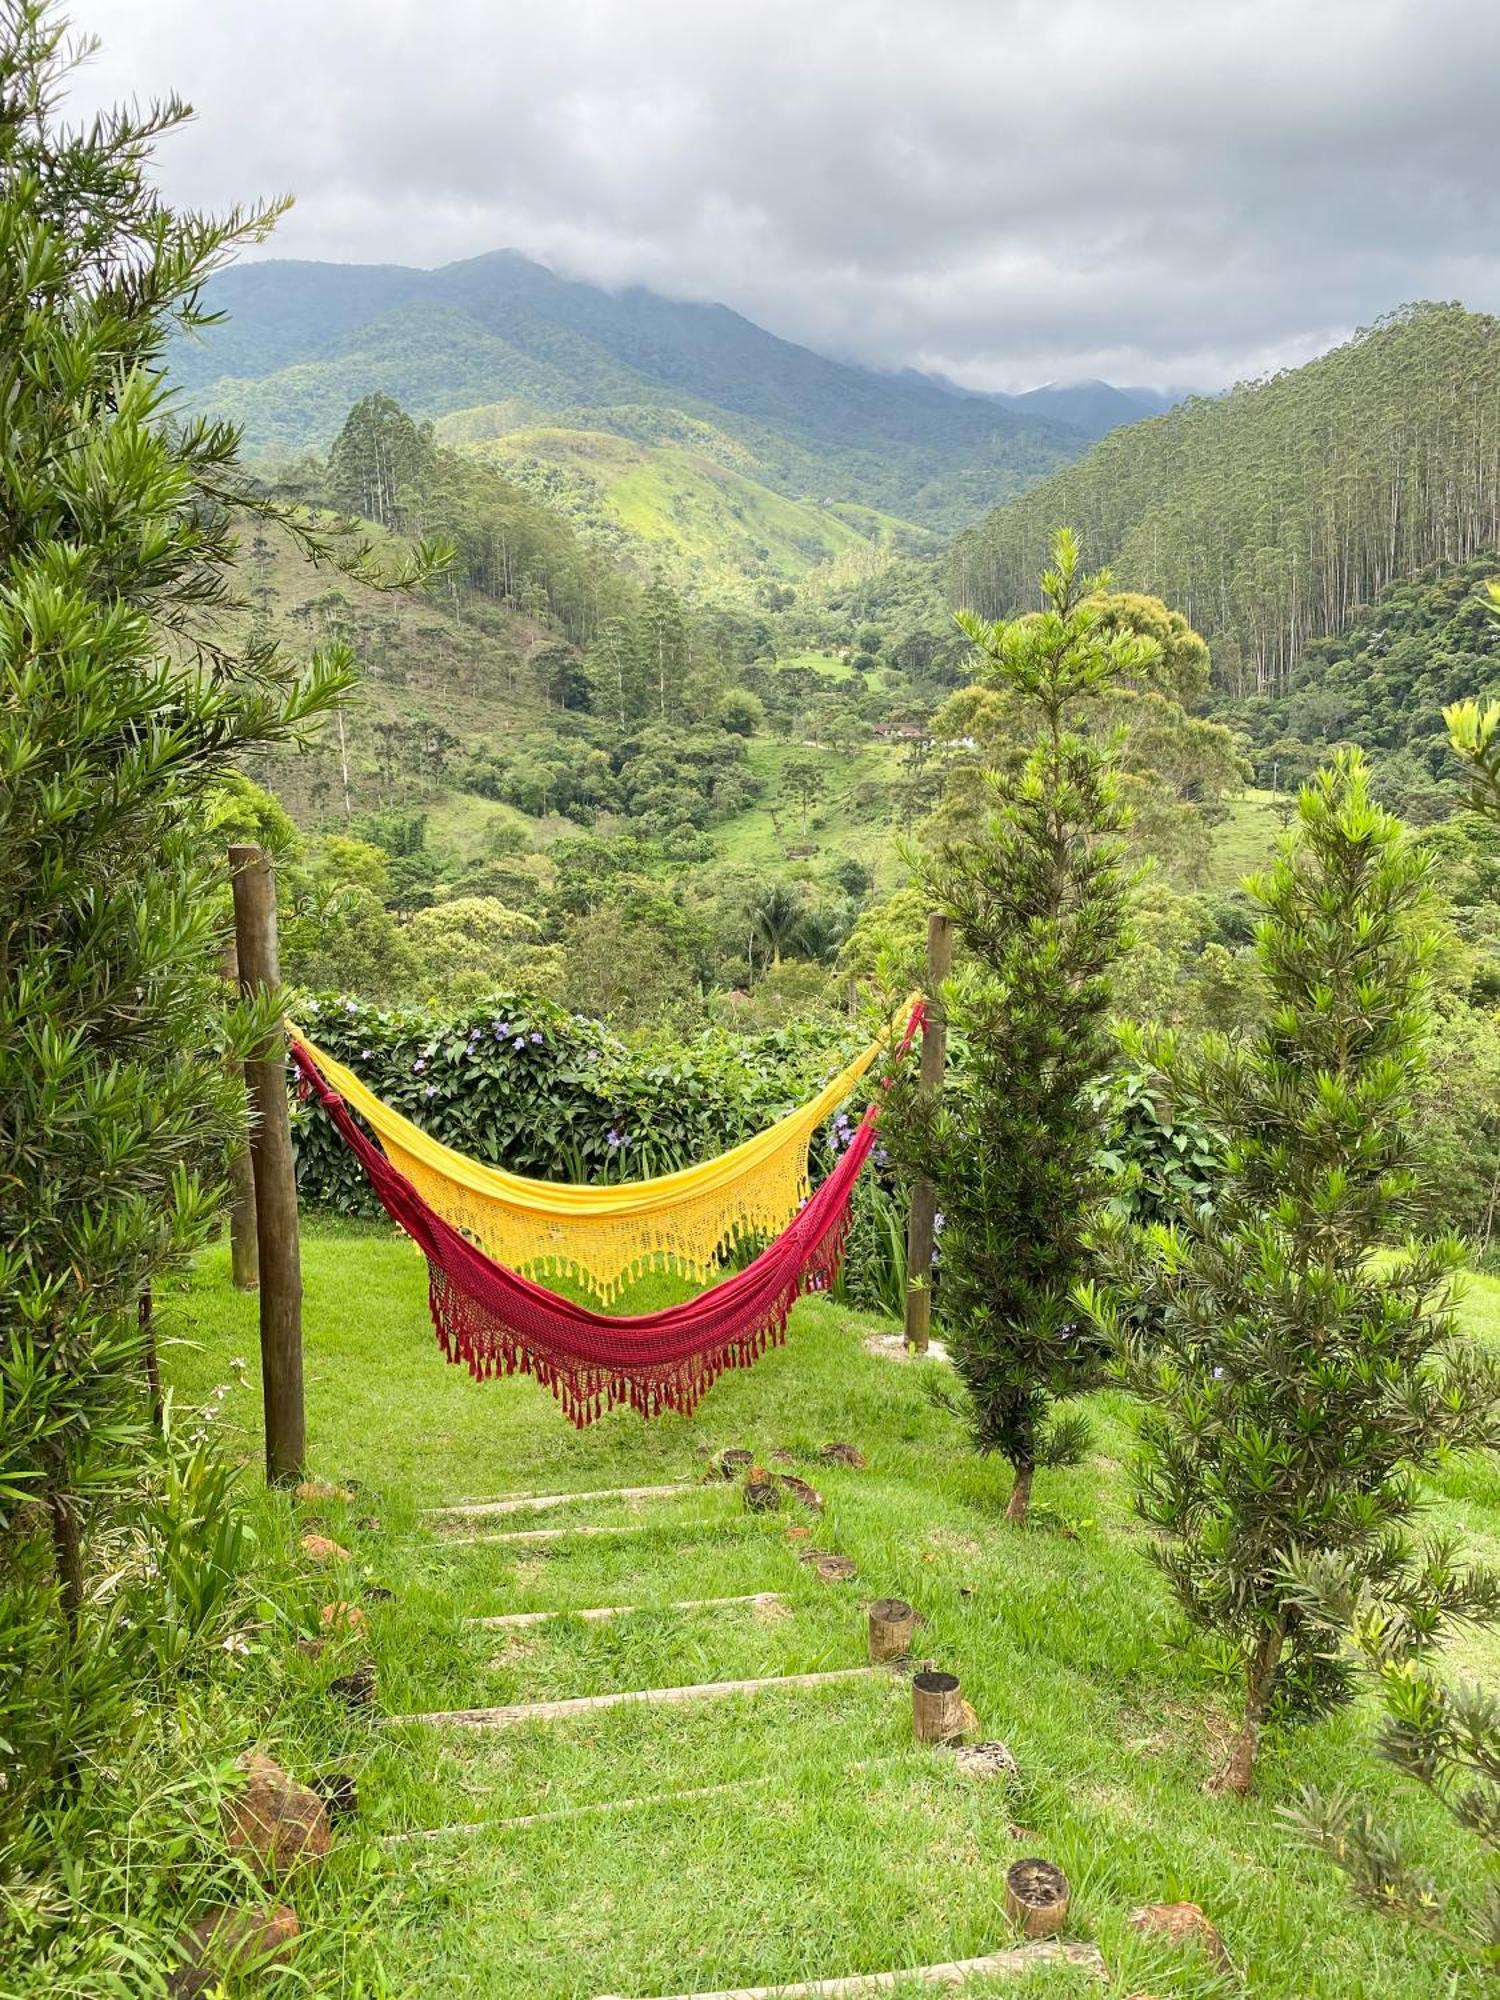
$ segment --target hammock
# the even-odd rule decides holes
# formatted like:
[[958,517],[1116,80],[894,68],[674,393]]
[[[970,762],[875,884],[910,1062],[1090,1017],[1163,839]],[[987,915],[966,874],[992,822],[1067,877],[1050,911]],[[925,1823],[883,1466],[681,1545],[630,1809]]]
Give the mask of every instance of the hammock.
[[812,1134],[848,1095],[878,1056],[889,1035],[882,1033],[806,1105],[713,1160],[652,1179],[612,1185],[563,1184],[528,1179],[476,1160],[438,1142],[375,1095],[358,1077],[292,1026],[292,1031],[329,1084],[377,1135],[386,1157],[432,1211],[509,1269],[579,1279],[607,1304],[635,1277],[664,1266],[704,1284],[714,1275],[723,1251],[751,1235],[774,1235],[788,1224],[809,1192],[807,1153]]
[[[876,1111],[872,1104],[832,1171],[780,1235],[746,1267],[682,1305],[643,1315],[613,1317],[575,1304],[494,1261],[426,1203],[413,1185],[365,1134],[325,1075],[311,1047],[293,1035],[290,1048],[299,1075],[356,1156],[388,1214],[416,1243],[429,1261],[429,1304],[440,1346],[448,1360],[465,1364],[476,1379],[525,1372],[550,1389],[579,1428],[621,1403],[650,1418],[668,1407],[686,1415],[725,1369],[752,1365],[770,1344],[781,1342],[792,1306],[802,1294],[827,1288],[835,1275],[846,1235],[852,1186],[874,1142]],[[899,1052],[907,1050],[923,1018],[920,1002],[912,1008]]]

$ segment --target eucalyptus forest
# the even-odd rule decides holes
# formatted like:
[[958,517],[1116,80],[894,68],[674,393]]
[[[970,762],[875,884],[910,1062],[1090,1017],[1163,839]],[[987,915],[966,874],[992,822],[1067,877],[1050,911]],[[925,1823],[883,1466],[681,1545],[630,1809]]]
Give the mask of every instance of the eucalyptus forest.
[[1500,1958],[1500,320],[1456,302],[1400,304],[1304,363],[1194,393],[1068,380],[1027,392],[835,357],[728,309],[498,248],[429,267],[274,255],[285,201],[206,215],[166,192],[190,107],[170,95],[89,113],[87,47],[51,0],[0,4],[0,1998],[261,1994],[702,2000],[884,1991],[1336,2000],[1488,1991]]

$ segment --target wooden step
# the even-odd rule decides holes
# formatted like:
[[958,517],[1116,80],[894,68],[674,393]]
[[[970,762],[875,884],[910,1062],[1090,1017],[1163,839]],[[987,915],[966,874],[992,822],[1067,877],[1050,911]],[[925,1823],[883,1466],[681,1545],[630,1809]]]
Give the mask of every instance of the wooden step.
[[880,1667],[858,1667],[809,1673],[630,1691],[495,1707],[404,1715],[382,1719],[388,1728],[410,1723],[483,1729],[496,1729],[538,1721],[564,1720],[573,1716],[620,1706],[643,1704],[679,1705],[715,1698],[812,1687],[870,1677],[889,1679],[889,1671]]
[[745,1605],[767,1605],[784,1603],[787,1599],[779,1592],[761,1592],[742,1595],[692,1600],[678,1600],[657,1607],[627,1605],[556,1611],[543,1611],[485,1616],[468,1619],[467,1623],[485,1629],[495,1629],[530,1626],[561,1619],[576,1619],[593,1623],[651,1611],[684,1611]]
[[587,1490],[547,1494],[521,1494],[488,1500],[449,1504],[425,1510],[430,1517],[451,1519],[501,1516],[584,1502],[612,1500],[632,1501],[680,1496],[701,1490],[696,1486],[685,1481],[664,1485]]
[[651,1530],[652,1523],[631,1522],[614,1525],[586,1525],[525,1530],[512,1530],[494,1533],[450,1537],[446,1539],[446,1546],[463,1548],[486,1545],[507,1544],[519,1545],[548,1543],[567,1540],[618,1536],[644,1533]]
[[[1086,1968],[1101,1978],[1107,1974],[1104,1961],[1096,1946],[1047,1939],[1034,1941],[982,1957],[896,1971],[861,1974],[797,1983],[665,1996],[663,2000],[853,2000],[858,1996],[888,1991],[900,1985],[916,1984],[957,1989],[973,1979],[1024,1975],[1046,1965],[1066,1965]],[[623,2000],[623,1996],[602,1995],[597,2000]]]

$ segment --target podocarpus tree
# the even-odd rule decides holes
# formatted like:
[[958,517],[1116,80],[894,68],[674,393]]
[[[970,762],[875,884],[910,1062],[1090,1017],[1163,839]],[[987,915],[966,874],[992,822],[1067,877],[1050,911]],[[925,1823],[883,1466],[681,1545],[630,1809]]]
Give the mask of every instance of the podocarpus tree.
[[[75,1621],[87,1584],[84,1530],[90,1500],[127,1477],[143,1439],[137,1299],[162,1265],[197,1241],[213,1215],[227,1147],[245,1113],[224,1079],[218,933],[227,900],[203,818],[208,790],[246,747],[297,734],[333,702],[349,676],[344,654],[291,662],[270,641],[231,646],[237,431],[222,423],[171,421],[160,364],[171,331],[203,322],[197,288],[237,245],[264,235],[275,211],[258,207],[216,222],[163,207],[146,178],[153,141],[189,115],[180,102],[106,115],[79,131],[59,123],[58,96],[78,53],[45,3],[7,0],[0,8],[0,616],[0,1466],[0,1588],[32,1589],[50,1538],[63,1605]],[[240,1052],[257,1023],[239,1022]]]
[[1173,1096],[1226,1136],[1227,1152],[1213,1209],[1138,1230],[1106,1217],[1098,1246],[1110,1283],[1080,1293],[1095,1329],[1116,1346],[1118,1375],[1142,1400],[1139,1508],[1168,1537],[1156,1552],[1191,1623],[1214,1636],[1243,1679],[1243,1714],[1219,1783],[1239,1793],[1251,1787],[1261,1727],[1275,1702],[1317,1713],[1348,1693],[1349,1674],[1306,1620],[1292,1575],[1298,1562],[1327,1553],[1391,1588],[1420,1567],[1404,1535],[1419,1498],[1415,1476],[1446,1452],[1500,1441],[1500,1365],[1462,1339],[1451,1306],[1451,1280],[1463,1253],[1455,1240],[1409,1240],[1418,1190],[1412,1104],[1429,1023],[1429,969],[1437,938],[1430,911],[1430,862],[1394,819],[1371,804],[1363,759],[1350,751],[1306,788],[1273,871],[1250,885],[1262,908],[1256,947],[1270,996],[1266,1026],[1242,1042],[1209,1037],[1191,1057],[1165,1039],[1150,1052]]
[[966,1389],[976,1444],[1008,1459],[1016,1474],[1006,1517],[1025,1520],[1036,1467],[1076,1458],[1085,1434],[1081,1422],[1053,1407],[1098,1381],[1101,1348],[1080,1325],[1070,1291],[1082,1272],[1084,1216],[1097,1183],[1103,1117],[1097,1084],[1110,1065],[1108,969],[1124,938],[1130,883],[1121,841],[1125,820],[1111,744],[1077,732],[1076,718],[1116,682],[1150,667],[1155,648],[1131,632],[1108,630],[1095,597],[1109,578],[1081,574],[1076,540],[1062,530],[1042,586],[1046,609],[1008,624],[962,617],[986,682],[1007,693],[1020,736],[1013,764],[988,773],[988,818],[976,835],[944,844],[923,863],[927,896],[954,921],[965,971],[948,998],[967,1055],[939,1094],[898,1084],[884,1122],[888,1144],[909,1172],[931,1178],[942,1215],[940,1324]]

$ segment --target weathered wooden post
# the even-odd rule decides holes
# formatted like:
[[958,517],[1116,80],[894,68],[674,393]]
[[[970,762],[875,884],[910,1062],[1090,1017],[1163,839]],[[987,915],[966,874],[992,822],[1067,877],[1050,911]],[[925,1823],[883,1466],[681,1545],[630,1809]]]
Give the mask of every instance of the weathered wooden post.
[[[297,1203],[283,1040],[279,1023],[244,1067],[251,1117],[250,1155],[254,1182],[260,1290],[260,1337],[267,1476],[270,1483],[291,1483],[302,1477],[305,1448],[301,1311],[302,1291]],[[279,989],[274,876],[269,858],[259,846],[246,844],[230,847],[239,979],[247,997]]]
[[[909,1350],[920,1354],[928,1349],[932,1299],[931,1282],[936,1196],[932,1183],[923,1177],[913,1184],[907,1234],[907,1284],[905,1306],[905,1340]],[[927,1013],[923,1029],[919,1076],[921,1088],[934,1091],[942,1084],[946,1046],[946,1020],[942,1011],[941,988],[952,968],[952,936],[950,919],[935,910],[929,914],[927,950]]]
[[[230,1194],[229,1215],[232,1281],[236,1289],[245,1291],[256,1290],[259,1280],[254,1175],[250,1152],[248,1146],[235,1149],[227,1165]],[[224,946],[222,970],[225,981],[239,990],[239,968],[236,941],[232,936]],[[243,1065],[231,1058],[229,1072],[243,1082]]]
[[913,1728],[917,1741],[940,1744],[954,1741],[963,1734],[965,1723],[960,1683],[955,1674],[928,1669],[915,1675],[912,1682]]

